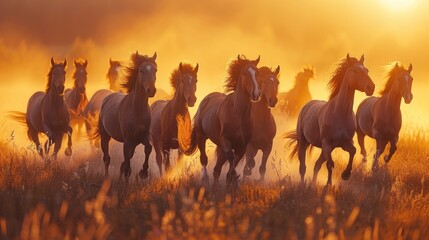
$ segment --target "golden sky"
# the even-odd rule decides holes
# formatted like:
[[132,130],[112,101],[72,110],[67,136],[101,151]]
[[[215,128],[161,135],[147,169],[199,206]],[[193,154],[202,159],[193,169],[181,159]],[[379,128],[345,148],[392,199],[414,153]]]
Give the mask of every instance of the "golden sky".
[[[428,81],[429,33],[427,29],[429,2],[421,0],[363,0],[359,1],[345,0],[294,0],[239,1],[215,0],[202,1],[92,0],[0,0],[0,102],[0,112],[11,110],[24,111],[28,99],[33,92],[44,89],[50,58],[66,59],[70,62],[77,57],[88,59],[88,95],[92,94],[96,89],[107,87],[106,75],[109,57],[127,62],[130,54],[137,50],[141,53],[152,55],[155,50],[158,54],[158,86],[169,91],[168,76],[181,60],[200,64],[198,95],[199,101],[210,91],[221,91],[229,59],[240,53],[252,58],[262,55],[260,65],[281,66],[280,90],[285,91],[291,87],[295,75],[303,65],[313,65],[316,69],[316,80],[310,82],[310,90],[315,98],[326,99],[328,95],[325,87],[336,62],[348,53],[356,57],[365,54],[366,64],[378,90],[384,85],[384,65],[397,60],[407,66],[411,62],[414,66],[414,99],[411,105],[401,105],[405,113],[416,122],[426,125],[429,115],[426,111],[429,96],[424,89],[429,86]],[[69,64],[67,86],[71,86],[71,75],[73,67]],[[365,95],[357,92],[355,107]]]

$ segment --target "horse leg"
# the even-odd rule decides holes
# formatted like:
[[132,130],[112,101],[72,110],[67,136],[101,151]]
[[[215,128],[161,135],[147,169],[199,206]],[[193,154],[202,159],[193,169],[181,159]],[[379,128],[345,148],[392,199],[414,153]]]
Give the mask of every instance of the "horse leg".
[[198,148],[200,152],[200,162],[203,168],[202,171],[202,175],[203,175],[202,180],[205,184],[206,183],[209,181],[208,173],[207,175],[207,170],[208,158],[206,152],[206,138],[205,138],[198,136]]
[[165,168],[165,172],[167,172],[169,170],[170,166],[170,149],[166,148],[164,149],[163,150],[164,160]]
[[328,172],[328,178],[327,185],[332,185],[332,170],[334,167],[334,163],[331,155],[333,148],[330,143],[326,140],[322,140],[322,154],[323,154],[325,159],[327,159],[327,164],[326,164]]
[[304,140],[304,141],[299,141],[302,143],[298,145],[298,156],[300,163],[299,169],[301,178],[301,182],[303,185],[304,181],[304,177],[306,172],[306,166],[305,162],[306,158],[306,150],[309,144],[306,142],[304,142],[305,140],[302,138],[299,140]]
[[261,151],[263,152],[261,164],[259,169],[260,177],[260,182],[264,182],[265,181],[266,165],[268,158],[272,150],[272,142],[270,142],[268,146],[267,146]]
[[110,163],[109,146],[109,142],[111,138],[105,130],[103,126],[100,123],[99,125],[101,141],[101,147],[103,154],[103,160],[105,167],[105,177],[108,177],[108,172]]
[[68,147],[66,148],[65,153],[67,156],[71,156],[72,152],[72,135],[73,129],[69,126],[68,125],[67,132],[66,131],[68,138]]
[[[157,140],[154,140],[153,142],[156,155],[156,162],[158,166],[160,178],[162,175],[162,160],[163,158],[161,148],[161,142]],[[147,177],[147,169],[143,168],[143,177],[145,173],[146,175]]]
[[396,152],[397,148],[398,137],[397,136],[394,138],[390,139],[390,148],[389,155],[385,156],[384,159],[386,163],[388,163],[392,157],[395,152]]
[[226,161],[227,161],[225,153],[219,146],[216,149],[216,164],[213,171],[214,181],[214,185],[218,185],[219,183],[219,176],[220,178],[222,168]]
[[373,170],[376,170],[378,167],[378,160],[380,156],[384,151],[387,144],[387,141],[379,134],[377,134],[376,137],[376,151],[374,155]]
[[39,140],[38,133],[34,128],[30,128],[29,126],[27,133],[30,139],[35,143],[36,147],[36,149],[38,153],[42,158],[43,156],[43,150],[42,145],[41,145]]
[[321,153],[319,157],[314,166],[313,179],[313,184],[316,184],[318,172],[320,171],[322,165],[326,160],[326,158],[325,158],[323,153]]
[[123,151],[124,156],[124,160],[121,165],[120,172],[119,181],[121,181],[123,175],[124,176],[125,176],[126,183],[128,184],[131,173],[130,161],[134,154],[137,144],[131,141],[124,140]]
[[230,184],[235,185],[238,183],[238,179],[240,176],[241,175],[237,175],[236,168],[236,167],[240,161],[243,157],[246,151],[246,146],[243,144],[242,146],[237,148],[234,152],[232,164],[230,161],[230,166],[229,170],[227,174],[227,183]]
[[349,160],[346,168],[341,175],[341,176],[343,180],[347,180],[350,178],[351,174],[352,166],[354,157],[356,153],[356,149],[353,144],[352,142],[349,142],[342,146],[342,148],[343,150],[348,152],[349,154]]
[[243,171],[243,175],[244,177],[249,176],[252,174],[252,169],[253,169],[255,165],[255,161],[254,158],[257,152],[257,151],[251,143],[250,142],[247,146],[246,151],[246,164]]
[[147,138],[141,143],[145,146],[145,158],[143,166],[144,167],[140,170],[139,175],[139,176],[143,178],[147,178],[148,174],[148,167],[149,157],[152,151],[152,146]]
[[53,153],[52,157],[53,156],[56,161],[57,157],[59,150],[61,147],[63,138],[63,134],[58,134],[58,135],[54,137],[54,149]]
[[[229,170],[227,174],[227,182],[228,184],[232,182],[233,180],[237,178],[237,174],[235,168],[235,158],[234,153],[232,149],[231,143],[224,137],[221,137],[220,142],[220,144],[225,153],[226,158],[230,164],[230,166]],[[243,150],[243,154],[244,156],[245,149],[244,147]]]
[[367,154],[364,143],[365,134],[362,131],[358,125],[356,130],[358,142],[359,145],[361,150],[362,160],[365,163],[367,160]]

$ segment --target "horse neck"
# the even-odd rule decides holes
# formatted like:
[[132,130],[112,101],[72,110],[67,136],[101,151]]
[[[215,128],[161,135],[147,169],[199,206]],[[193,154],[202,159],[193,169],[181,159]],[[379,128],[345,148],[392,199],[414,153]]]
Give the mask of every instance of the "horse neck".
[[386,110],[391,112],[392,113],[396,113],[400,111],[400,108],[402,97],[400,93],[400,90],[396,83],[396,81],[388,93],[381,97],[386,99],[385,102],[387,107],[385,108]]
[[238,85],[237,88],[234,93],[234,112],[239,114],[242,118],[242,119],[246,119],[250,117],[247,116],[250,116],[251,112],[252,103],[251,103],[249,95],[241,88],[241,85]]
[[268,104],[267,99],[263,96],[259,102],[256,102],[252,104],[252,113],[257,115],[261,117],[270,116],[271,114],[271,110],[268,106]]
[[47,95],[51,103],[55,105],[63,105],[64,103],[64,98],[63,96],[56,93],[55,88],[56,87],[52,86]]
[[143,88],[139,88],[138,86],[135,86],[127,96],[130,98],[133,104],[132,107],[134,107],[136,109],[140,109],[145,106],[148,106],[148,96],[146,92]]
[[79,93],[78,89],[75,85],[72,90],[72,108],[76,108],[77,109],[79,105],[84,99],[86,94],[85,92],[81,93]]
[[109,88],[114,91],[117,91],[117,86],[116,82],[117,78],[117,74],[109,74]]
[[173,103],[173,112],[175,115],[178,114],[184,115],[187,111],[188,113],[188,109],[185,98],[184,98],[182,89],[179,87],[176,91],[172,100],[171,100]]
[[348,78],[348,75],[346,74],[341,84],[340,90],[336,96],[330,101],[334,106],[334,111],[339,114],[343,116],[348,116],[349,114],[353,114],[353,109],[355,90],[349,86],[347,78]]

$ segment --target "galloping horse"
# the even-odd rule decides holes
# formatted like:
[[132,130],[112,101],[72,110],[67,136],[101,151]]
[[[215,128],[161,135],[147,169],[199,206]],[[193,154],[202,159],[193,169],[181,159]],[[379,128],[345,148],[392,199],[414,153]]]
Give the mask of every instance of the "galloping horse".
[[205,150],[205,145],[207,138],[217,145],[217,162],[214,172],[214,179],[217,183],[223,165],[228,159],[230,166],[227,176],[227,183],[237,182],[238,176],[235,169],[236,165],[245,154],[246,147],[251,138],[252,120],[251,113],[252,105],[252,101],[259,101],[261,93],[259,86],[259,69],[256,67],[260,59],[259,57],[255,60],[249,60],[238,55],[237,59],[233,60],[229,65],[225,88],[227,92],[232,92],[227,95],[222,93],[216,92],[211,93],[204,98],[200,104],[194,119],[194,126],[190,136],[188,131],[190,124],[189,118],[185,114],[185,119],[178,118],[178,126],[179,132],[178,137],[180,149],[184,154],[189,155],[193,154],[198,146],[200,153],[200,161],[203,167],[203,182],[208,180],[207,169],[207,156]]
[[170,78],[170,84],[175,90],[173,99],[169,100],[156,100],[151,106],[151,114],[152,120],[151,129],[152,143],[156,153],[156,159],[159,169],[160,175],[162,175],[162,152],[164,155],[165,171],[167,171],[170,166],[170,149],[178,149],[177,132],[178,133],[176,116],[182,116],[189,115],[188,107],[193,107],[196,101],[195,93],[197,80],[198,64],[194,67],[189,64],[184,64],[180,63],[178,69],[174,70]]
[[260,73],[262,97],[260,101],[252,104],[252,119],[253,123],[251,139],[247,146],[246,153],[246,164],[243,172],[244,176],[250,176],[255,165],[255,160],[254,158],[259,148],[263,153],[261,164],[259,169],[260,177],[260,181],[264,181],[267,160],[271,152],[273,144],[273,140],[276,134],[276,125],[275,120],[271,112],[271,108],[275,107],[278,101],[277,97],[279,81],[278,79],[280,68],[278,65],[274,72],[269,67],[263,67],[259,68]]
[[388,79],[384,89],[380,92],[382,97],[371,97],[364,100],[359,106],[357,112],[357,136],[364,162],[366,162],[366,152],[364,144],[365,135],[376,139],[376,152],[374,156],[373,168],[378,168],[378,158],[383,152],[388,142],[390,142],[390,153],[384,157],[386,163],[390,161],[397,148],[397,144],[402,123],[402,116],[400,108],[402,97],[407,105],[412,101],[413,95],[411,91],[413,79],[411,75],[412,67],[411,63],[407,69],[397,63],[387,74]]
[[293,88],[287,92],[278,93],[279,103],[277,108],[281,112],[285,113],[291,117],[297,117],[302,107],[308,102],[312,99],[311,95],[309,90],[308,83],[310,79],[314,78],[314,68],[305,67],[295,76],[295,83]]
[[92,120],[98,120],[98,115],[101,109],[102,101],[103,103],[104,98],[111,94],[120,90],[120,86],[118,86],[119,78],[119,74],[121,70],[122,66],[119,61],[113,61],[109,59],[110,66],[107,75],[109,81],[110,89],[101,89],[95,92],[86,106],[83,112],[83,116],[85,121],[86,130],[89,136],[92,130],[91,123]]
[[332,171],[334,164],[331,154],[334,148],[340,147],[349,153],[349,159],[348,164],[341,176],[345,180],[349,179],[351,174],[353,159],[357,149],[353,145],[353,139],[356,129],[356,124],[355,115],[353,111],[354,96],[356,90],[364,92],[369,96],[373,94],[375,86],[368,74],[368,70],[364,65],[364,55],[358,60],[348,56],[341,62],[333,74],[328,84],[331,91],[330,96],[328,101],[312,100],[305,105],[300,112],[298,118],[297,127],[295,131],[288,133],[286,137],[290,139],[290,147],[294,145],[291,156],[298,154],[300,162],[300,168],[301,182],[304,183],[304,177],[306,170],[305,160],[306,156],[306,151],[309,146],[315,146],[322,149],[322,152],[315,164],[314,170],[313,181],[315,182],[322,164],[327,160],[328,178],[327,185],[332,185]]
[[64,86],[66,73],[65,69],[67,64],[66,60],[63,62],[56,63],[51,57],[51,68],[48,74],[48,81],[45,93],[40,91],[33,94],[29,99],[26,113],[14,112],[12,113],[11,117],[16,120],[23,123],[25,122],[28,128],[27,134],[30,140],[35,143],[38,152],[43,158],[43,149],[40,143],[38,135],[40,133],[45,133],[48,137],[47,145],[45,145],[46,154],[48,154],[49,147],[53,144],[55,144],[53,154],[55,159],[61,146],[64,134],[68,133],[68,146],[64,153],[69,157],[72,153],[72,129],[69,125],[70,121],[68,109],[64,101]]
[[80,136],[82,125],[83,127],[84,121],[83,112],[88,103],[88,99],[86,93],[87,73],[86,69],[88,64],[87,60],[83,61],[81,60],[75,61],[74,60],[75,71],[73,75],[74,81],[74,85],[72,89],[66,89],[64,95],[65,100],[67,105],[69,109],[70,117],[70,123],[73,129],[77,125],[77,131],[78,137]]
[[105,176],[108,176],[108,169],[110,164],[109,147],[109,142],[111,138],[124,143],[123,148],[124,160],[121,165],[120,174],[120,180],[124,174],[127,182],[128,182],[131,173],[130,160],[133,157],[135,149],[138,144],[143,144],[145,147],[145,159],[144,166],[140,173],[141,176],[147,176],[148,161],[152,148],[149,141],[150,133],[151,117],[148,102],[148,98],[154,96],[156,92],[155,83],[156,79],[157,65],[155,61],[157,56],[156,53],[151,57],[139,55],[137,51],[132,57],[132,65],[126,69],[126,78],[122,86],[126,89],[128,94],[118,93],[113,93],[109,95],[104,99],[99,116],[98,127],[95,137],[101,137],[101,146],[103,153],[103,159],[105,166]]

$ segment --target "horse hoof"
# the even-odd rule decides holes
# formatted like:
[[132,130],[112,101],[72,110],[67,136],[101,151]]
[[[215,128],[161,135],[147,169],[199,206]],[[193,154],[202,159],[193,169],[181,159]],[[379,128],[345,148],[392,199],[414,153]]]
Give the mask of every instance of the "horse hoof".
[[252,173],[252,169],[249,167],[245,167],[243,171],[243,175],[246,176],[250,176]]
[[232,184],[236,185],[238,184],[238,180],[240,176],[241,175],[233,174],[227,174],[227,182],[228,184]]
[[344,171],[341,175],[342,179],[344,180],[348,180],[349,179],[351,175],[351,171]]
[[362,158],[362,163],[366,163],[367,162],[367,158],[365,157]]
[[71,156],[72,154],[72,150],[69,146],[69,148],[66,148],[65,153],[66,156]]
[[139,174],[140,178],[145,179],[148,177],[148,173],[147,169],[146,171],[142,169],[142,170],[139,171]]
[[384,160],[387,164],[390,160],[389,156],[385,156],[384,159]]

